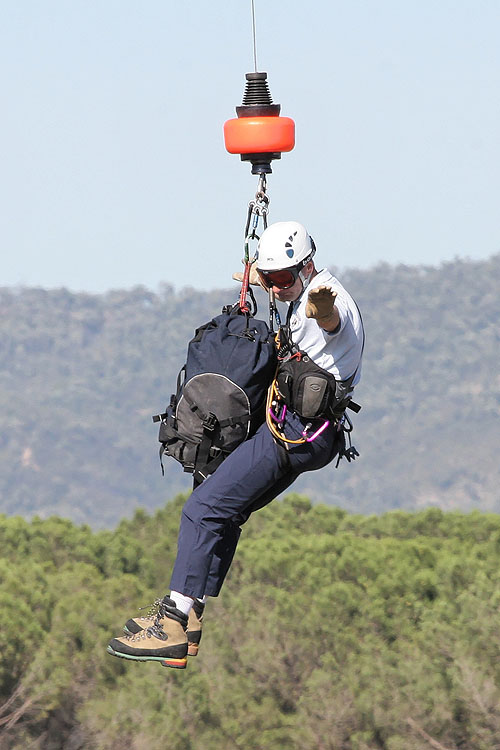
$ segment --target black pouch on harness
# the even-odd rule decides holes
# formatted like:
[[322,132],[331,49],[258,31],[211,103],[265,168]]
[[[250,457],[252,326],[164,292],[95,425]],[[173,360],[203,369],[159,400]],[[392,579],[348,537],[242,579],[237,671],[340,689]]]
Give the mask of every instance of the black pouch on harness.
[[224,312],[196,330],[194,338],[189,342],[186,364],[179,373],[176,392],[171,398],[165,413],[153,417],[153,421],[159,421],[160,459],[165,453],[181,463],[185,471],[193,473],[195,486],[215,470],[229,453],[254,432],[265,419],[265,402],[267,389],[274,376],[276,367],[276,351],[273,337],[266,323],[243,313],[236,307]]
[[304,351],[299,351],[280,363],[276,379],[278,391],[287,406],[304,418],[341,416],[347,406],[359,411],[359,407],[351,402],[349,394],[354,376],[345,381],[337,381],[332,374],[320,367]]

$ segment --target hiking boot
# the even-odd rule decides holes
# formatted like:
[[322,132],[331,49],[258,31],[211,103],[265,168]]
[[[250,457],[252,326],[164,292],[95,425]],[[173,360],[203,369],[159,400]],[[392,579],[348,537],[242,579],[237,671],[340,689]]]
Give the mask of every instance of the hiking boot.
[[[193,606],[189,612],[187,629],[188,649],[188,656],[197,656],[202,634],[202,622],[205,605],[197,600],[194,600]],[[127,621],[124,627],[124,632],[129,635],[133,635],[156,624],[163,626],[164,618],[162,610],[162,605],[165,600],[157,599],[149,609],[148,613],[143,617],[132,618]]]
[[193,657],[197,655],[202,635],[202,624],[205,605],[195,599],[193,605],[189,613],[187,630],[188,646],[188,655]]
[[162,624],[155,623],[135,633],[112,639],[107,648],[108,653],[115,656],[136,661],[158,661],[164,666],[176,668],[186,668],[188,644],[186,632],[189,617],[175,607],[174,602],[166,597],[162,602]]

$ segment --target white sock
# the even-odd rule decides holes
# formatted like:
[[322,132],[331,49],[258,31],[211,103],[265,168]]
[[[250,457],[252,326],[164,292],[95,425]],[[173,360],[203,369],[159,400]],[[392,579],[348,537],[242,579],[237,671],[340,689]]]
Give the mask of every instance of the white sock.
[[192,607],[194,600],[193,598],[184,595],[180,593],[175,591],[171,591],[170,598],[174,601],[176,608],[183,612],[184,614],[188,615]]
[[206,596],[205,594],[202,598],[197,597],[197,601],[202,604],[205,604],[206,602]]

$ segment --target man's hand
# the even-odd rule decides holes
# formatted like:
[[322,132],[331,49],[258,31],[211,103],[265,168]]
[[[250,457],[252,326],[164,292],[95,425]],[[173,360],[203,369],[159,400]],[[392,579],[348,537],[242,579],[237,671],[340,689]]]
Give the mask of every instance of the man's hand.
[[[261,286],[266,292],[268,288],[264,286],[258,273],[255,264],[252,264],[250,269],[249,280],[249,284],[255,286]],[[236,272],[232,274],[232,278],[237,281],[242,282],[244,276],[243,272]]]
[[333,331],[338,325],[340,321],[339,313],[335,306],[335,301],[337,293],[327,286],[321,286],[309,291],[305,311],[306,317],[315,319],[320,327],[328,331]]

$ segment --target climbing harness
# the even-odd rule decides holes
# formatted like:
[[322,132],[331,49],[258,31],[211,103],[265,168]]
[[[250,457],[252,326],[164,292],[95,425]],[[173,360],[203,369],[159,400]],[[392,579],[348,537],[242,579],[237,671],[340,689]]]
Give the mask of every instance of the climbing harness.
[[[345,414],[347,407],[358,413],[361,407],[351,400],[350,394],[357,369],[346,381],[339,381],[330,373],[319,366],[303,351],[298,348],[292,340],[289,325],[292,309],[290,305],[285,326],[280,326],[275,338],[277,349],[278,365],[275,377],[269,389],[266,407],[266,420],[268,427],[275,438],[285,445],[300,444],[313,441],[327,429],[331,423],[335,423],[338,429],[349,433],[352,429],[352,424]],[[285,417],[289,409],[308,421],[300,438],[293,440],[286,437],[284,433]]]

